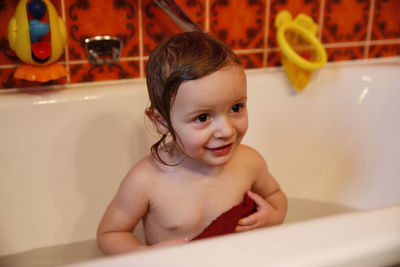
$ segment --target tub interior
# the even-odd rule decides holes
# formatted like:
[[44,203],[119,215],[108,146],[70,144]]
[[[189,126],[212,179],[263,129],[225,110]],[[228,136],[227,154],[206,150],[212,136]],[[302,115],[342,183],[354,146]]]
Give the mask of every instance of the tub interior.
[[[148,103],[145,80],[84,85],[50,91],[9,92],[0,94],[0,120],[2,127],[0,134],[0,177],[2,218],[1,223],[0,266],[50,266],[75,263],[101,257],[94,239],[97,225],[107,205],[116,191],[121,180],[133,164],[146,154],[155,138],[145,120],[143,112]],[[315,74],[309,86],[302,93],[294,93],[281,68],[248,70],[248,91],[249,129],[243,142],[257,149],[266,159],[271,171],[289,197],[289,209],[285,224],[292,224],[324,217],[378,208],[400,203],[400,162],[398,158],[400,129],[397,122],[399,112],[400,90],[397,80],[400,73],[399,63],[395,61],[364,61],[348,64],[330,64]],[[140,228],[135,231],[143,239],[143,233]]]

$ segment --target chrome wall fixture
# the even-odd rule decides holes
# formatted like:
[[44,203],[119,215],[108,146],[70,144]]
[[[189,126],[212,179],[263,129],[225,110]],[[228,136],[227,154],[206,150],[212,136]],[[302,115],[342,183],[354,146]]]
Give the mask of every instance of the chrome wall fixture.
[[109,36],[108,34],[104,36],[98,36],[86,38],[84,42],[85,49],[88,59],[90,63],[98,65],[115,63],[119,60],[123,47],[122,40],[116,37]]

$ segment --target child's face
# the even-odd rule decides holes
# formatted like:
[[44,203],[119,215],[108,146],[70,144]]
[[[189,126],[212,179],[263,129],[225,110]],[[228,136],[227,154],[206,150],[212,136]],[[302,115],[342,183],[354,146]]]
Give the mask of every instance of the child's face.
[[240,143],[248,127],[248,120],[246,104],[247,98],[247,90],[246,77],[243,69],[235,66],[229,66],[197,80],[187,81],[181,84],[178,90],[171,112],[171,119],[172,125],[178,137],[178,143],[188,157],[210,166],[219,166],[228,162],[231,158],[236,148]]

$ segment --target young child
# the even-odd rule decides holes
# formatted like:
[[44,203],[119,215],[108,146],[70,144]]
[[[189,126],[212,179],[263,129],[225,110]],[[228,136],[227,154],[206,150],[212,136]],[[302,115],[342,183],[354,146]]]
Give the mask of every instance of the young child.
[[[187,242],[196,237],[221,214],[242,202],[245,195],[255,203],[256,211],[252,214],[239,220],[234,229],[238,232],[282,223],[286,214],[287,200],[276,181],[269,172],[265,161],[261,155],[253,149],[240,143],[248,127],[246,75],[238,58],[229,47],[210,35],[200,32],[187,32],[173,36],[159,44],[152,52],[147,63],[146,75],[150,104],[145,113],[157,130],[161,137],[159,141],[152,146],[151,153],[135,165],[123,180],[116,195],[109,205],[98,227],[97,239],[100,249],[106,254],[115,254],[135,251],[154,246],[162,246]],[[146,243],[142,243],[131,233],[142,218]]]

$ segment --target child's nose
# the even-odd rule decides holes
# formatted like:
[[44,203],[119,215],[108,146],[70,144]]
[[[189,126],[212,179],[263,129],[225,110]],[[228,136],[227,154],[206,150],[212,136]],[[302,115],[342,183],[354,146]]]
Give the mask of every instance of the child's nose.
[[216,129],[214,133],[215,138],[230,138],[234,133],[234,128],[232,123],[231,118],[227,117],[221,117],[217,122]]

